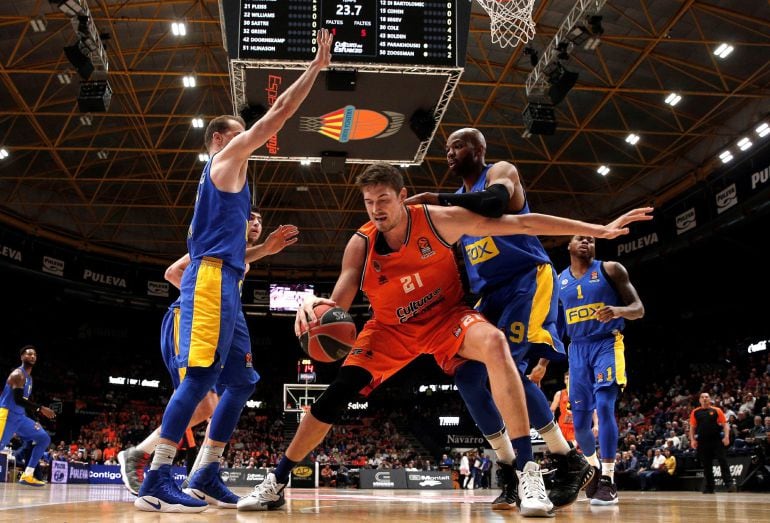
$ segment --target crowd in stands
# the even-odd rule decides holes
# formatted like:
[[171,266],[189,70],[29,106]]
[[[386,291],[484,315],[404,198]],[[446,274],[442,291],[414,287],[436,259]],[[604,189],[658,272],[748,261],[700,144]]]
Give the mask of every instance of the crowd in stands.
[[[630,385],[618,403],[619,447],[616,459],[616,476],[620,488],[658,489],[670,486],[666,479],[693,462],[695,453],[688,438],[689,414],[698,404],[698,393],[707,391],[729,419],[731,445],[727,454],[746,454],[769,463],[768,435],[770,431],[770,363],[767,352],[748,354],[743,343],[724,347],[712,347],[708,363],[693,363],[675,368],[659,358],[660,366],[645,368],[630,380]],[[45,471],[48,462],[58,459],[91,463],[114,463],[118,451],[140,441],[160,424],[163,406],[171,392],[168,388],[147,389],[107,386],[105,374],[97,372],[77,374],[63,366],[42,360],[35,372],[35,393],[39,403],[58,405],[60,413],[56,426],[42,422],[58,443],[52,444],[40,469]],[[452,454],[438,437],[432,441],[409,421],[416,418],[433,419],[438,414],[464,414],[462,402],[456,393],[447,393],[437,402],[412,401],[408,408],[380,409],[362,416],[352,416],[333,428],[320,446],[309,457],[324,469],[338,470],[343,465],[341,478],[347,478],[347,469],[372,468],[442,469],[460,470],[463,453]],[[282,410],[260,410],[246,409],[223,458],[223,466],[261,468],[274,466],[283,455],[291,435],[284,433],[284,414]],[[122,368],[122,375],[150,376],[149,363],[143,368]],[[640,349],[634,361],[654,360],[655,349]],[[416,437],[431,451],[432,456],[426,456],[416,448],[410,435]],[[195,430],[198,441],[202,440],[206,427],[202,423]],[[481,473],[474,482],[478,486],[491,484]],[[475,460],[471,458],[466,476],[472,477]],[[346,484],[334,475],[324,482]],[[277,396],[271,404],[282,405]],[[406,433],[406,427],[413,427],[413,434]]]

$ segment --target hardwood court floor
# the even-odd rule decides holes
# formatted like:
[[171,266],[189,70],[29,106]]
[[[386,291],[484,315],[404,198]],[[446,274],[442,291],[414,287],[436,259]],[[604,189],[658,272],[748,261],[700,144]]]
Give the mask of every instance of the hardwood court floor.
[[[0,521],[28,522],[39,521],[63,523],[193,522],[323,521],[327,523],[346,522],[368,523],[376,521],[399,522],[490,522],[522,519],[517,512],[490,511],[488,504],[497,491],[396,491],[341,489],[292,489],[288,491],[286,510],[259,513],[210,508],[199,514],[160,514],[136,511],[132,503],[134,498],[120,486],[50,485],[40,488],[23,487],[15,484],[0,484]],[[708,496],[695,492],[642,492],[620,491],[621,505],[610,507],[592,507],[583,499],[566,509],[557,512],[556,519],[561,522],[642,522],[707,523],[715,521],[756,523],[770,520],[770,493],[720,493]],[[250,489],[235,489],[237,494],[246,494]]]

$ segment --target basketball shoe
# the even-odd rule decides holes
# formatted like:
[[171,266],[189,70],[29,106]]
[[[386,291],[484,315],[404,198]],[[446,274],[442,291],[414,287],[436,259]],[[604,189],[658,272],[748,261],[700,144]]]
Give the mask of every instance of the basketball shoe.
[[125,487],[133,494],[137,496],[144,477],[144,470],[150,458],[150,454],[144,452],[133,447],[131,447],[119,452],[117,457],[120,465],[122,480]]
[[22,474],[18,482],[19,484],[24,485],[36,487],[41,487],[47,484],[43,481],[39,480],[32,475]]
[[275,474],[271,472],[261,484],[256,486],[251,494],[239,500],[237,504],[238,510],[249,511],[276,510],[285,504],[284,491],[286,484],[277,482]]
[[596,467],[592,467],[594,472],[591,478],[585,488],[585,493],[587,498],[591,499],[595,496],[598,488],[601,476],[601,470]]
[[220,465],[218,462],[212,462],[200,468],[191,476],[188,488],[184,488],[183,492],[191,496],[205,501],[214,506],[222,508],[236,508],[240,498],[228,489],[222,480],[219,473]]
[[502,485],[502,492],[492,503],[492,510],[512,510],[520,505],[520,501],[518,495],[518,478],[513,465],[499,462],[497,463],[500,468]]
[[549,498],[556,508],[564,507],[573,503],[577,498],[581,489],[591,482],[595,471],[594,467],[590,465],[583,455],[578,453],[576,449],[572,448],[566,455],[551,454],[550,456],[554,463],[556,471],[553,480],[553,486],[549,493]]
[[140,510],[154,512],[182,512],[187,513],[200,512],[208,508],[208,503],[185,494],[179,489],[173,479],[170,465],[163,465],[157,469],[147,471],[138,494],[138,498],[134,502],[135,507]]
[[610,477],[602,475],[600,479],[599,484],[594,496],[591,499],[590,504],[596,506],[601,506],[614,505],[619,503],[617,492],[617,487]]
[[553,505],[547,496],[542,473],[538,464],[534,462],[530,461],[525,466],[523,471],[517,471],[518,481],[518,493],[520,501],[519,509],[522,516],[529,517],[554,517]]

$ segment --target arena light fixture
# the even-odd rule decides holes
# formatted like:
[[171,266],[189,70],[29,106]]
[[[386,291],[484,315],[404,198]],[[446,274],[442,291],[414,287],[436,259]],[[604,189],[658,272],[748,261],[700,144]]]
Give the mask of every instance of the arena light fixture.
[[193,75],[188,75],[183,77],[183,83],[184,87],[188,88],[192,88],[196,86],[196,79]]
[[103,150],[101,150],[97,152],[97,157],[102,160],[104,160],[108,158],[108,154],[107,151]]
[[204,126],[204,122],[202,118],[193,118],[192,121],[192,127],[197,128],[203,128]]
[[[305,166],[309,166],[311,163],[311,161],[306,159],[300,161],[300,165]],[[302,187],[298,185],[297,190],[299,190],[299,187]]]
[[183,22],[173,22],[171,25],[171,31],[174,36],[185,36],[187,32],[186,29],[186,24]]
[[69,74],[65,73],[59,73],[58,75],[57,73],[57,78],[60,84],[65,85],[70,84],[72,80],[71,76]]
[[210,158],[209,154],[205,153],[200,153],[198,156],[199,161],[202,162],[207,162],[211,159]]
[[609,167],[605,165],[601,165],[597,170],[597,171],[600,175],[605,176],[610,172],[610,168]]
[[6,159],[9,155],[8,151],[4,148],[0,148],[0,160],[2,160]]
[[744,137],[738,141],[737,145],[741,151],[745,151],[752,147],[753,143],[751,141],[748,137]]
[[724,164],[728,163],[734,158],[730,150],[724,150],[719,156],[723,163]]
[[92,125],[93,117],[89,114],[85,114],[80,116],[79,120],[82,126],[88,126]]
[[72,17],[84,14],[84,12],[82,7],[77,0],[49,0],[49,3],[55,4],[61,12],[68,16]]
[[726,43],[721,43],[714,51],[714,55],[718,56],[719,58],[724,59],[728,56],[733,52],[734,48],[733,46]]
[[678,94],[674,92],[673,92],[669,94],[665,100],[665,103],[671,106],[675,106],[681,101],[682,97]]
[[640,137],[634,133],[630,133],[626,138],[625,141],[631,145],[636,145],[640,139]]
[[769,126],[767,122],[762,122],[755,130],[756,134],[761,138],[762,138],[770,134],[770,124]]
[[47,27],[47,22],[44,16],[37,16],[39,17],[34,17],[30,19],[30,26],[34,32],[44,32]]

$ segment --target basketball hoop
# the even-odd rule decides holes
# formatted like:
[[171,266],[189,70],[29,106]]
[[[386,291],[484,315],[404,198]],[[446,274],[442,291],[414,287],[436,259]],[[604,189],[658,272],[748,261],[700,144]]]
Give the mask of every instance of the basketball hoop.
[[476,0],[483,7],[490,17],[491,41],[503,47],[509,46],[514,47],[521,43],[526,43],[535,36],[535,24],[532,18],[534,0]]

